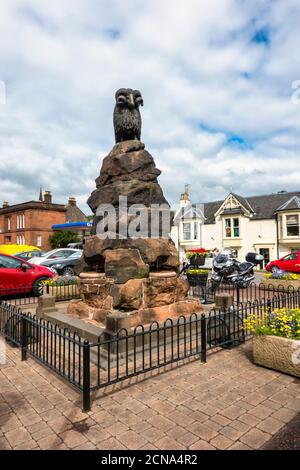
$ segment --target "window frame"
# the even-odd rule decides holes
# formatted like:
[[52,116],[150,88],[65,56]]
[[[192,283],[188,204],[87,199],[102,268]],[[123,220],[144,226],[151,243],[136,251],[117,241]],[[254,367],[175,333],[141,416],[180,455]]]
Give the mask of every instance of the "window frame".
[[194,240],[198,240],[199,236],[199,226],[198,222],[194,221],[193,228],[194,231],[193,236]]
[[[226,217],[224,220],[224,224],[225,238],[228,239],[233,239],[240,238],[240,218],[238,217]],[[237,236],[235,233],[236,229],[237,231]],[[236,226],[235,221],[237,221],[237,225]]]
[[[182,225],[182,237],[184,241],[190,241],[191,239],[191,222],[183,222]],[[189,230],[187,231],[185,231],[185,226],[189,226]],[[184,236],[188,233],[189,234],[189,238],[187,238]]]
[[23,212],[22,214],[18,214],[17,217],[17,229],[24,229],[25,227],[25,215]]
[[[299,238],[300,234],[300,233],[299,214],[287,214],[285,217],[286,232],[286,236],[289,238]],[[298,229],[298,233],[296,234],[290,235],[288,232],[289,227],[297,227]],[[288,218],[291,217],[296,217],[298,221],[297,223],[292,224],[288,224]]]
[[10,228],[12,227],[11,222],[11,216],[6,216],[5,219],[5,231],[9,231],[13,230]]

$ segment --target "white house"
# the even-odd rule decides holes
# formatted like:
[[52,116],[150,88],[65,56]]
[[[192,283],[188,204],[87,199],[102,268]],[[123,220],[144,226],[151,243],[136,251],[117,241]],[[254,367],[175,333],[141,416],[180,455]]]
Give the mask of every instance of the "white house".
[[199,205],[191,204],[189,197],[188,189],[187,188],[181,196],[179,209],[175,212],[174,223],[171,229],[171,237],[175,244],[179,252],[181,260],[183,259],[184,252],[190,249],[201,247],[203,244],[203,232],[202,227],[204,219],[204,204]]
[[171,234],[173,240],[182,251],[197,247],[212,249],[216,247],[220,249],[229,248],[235,250],[239,259],[243,260],[247,252],[256,251],[264,256],[263,266],[270,261],[283,256],[294,250],[300,250],[300,231],[299,227],[300,207],[300,192],[287,192],[283,191],[278,193],[260,196],[243,197],[230,192],[224,200],[195,205],[190,202],[188,191],[181,194],[180,207],[176,213]]

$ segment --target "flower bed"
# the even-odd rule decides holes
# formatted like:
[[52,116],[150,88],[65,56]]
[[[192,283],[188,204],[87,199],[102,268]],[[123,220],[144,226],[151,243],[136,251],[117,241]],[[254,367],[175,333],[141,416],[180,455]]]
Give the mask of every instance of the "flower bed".
[[286,289],[290,286],[294,287],[294,289],[296,289],[300,288],[300,278],[299,274],[293,273],[289,273],[282,271],[277,271],[277,272],[270,274],[268,274],[264,275],[263,282],[266,287],[273,287],[277,289],[278,287],[282,287]]
[[300,308],[291,309],[283,308],[281,309],[276,309],[259,317],[253,314],[248,316],[244,321],[244,328],[253,333],[253,358],[255,363],[269,368],[300,377]]
[[44,289],[43,294],[49,294],[55,297],[56,300],[66,300],[80,297],[77,285],[77,276],[62,276],[50,279],[44,282]]
[[263,284],[268,288],[273,288],[277,290],[278,289],[288,290],[288,288],[298,290],[300,287],[300,281],[293,281],[293,282],[286,280],[282,280],[268,279],[270,280],[265,279],[267,280],[263,280]]

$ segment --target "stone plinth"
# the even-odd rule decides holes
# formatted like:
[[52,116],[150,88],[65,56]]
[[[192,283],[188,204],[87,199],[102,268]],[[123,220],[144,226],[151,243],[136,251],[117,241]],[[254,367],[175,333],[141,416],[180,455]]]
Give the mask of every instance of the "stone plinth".
[[[171,225],[172,213],[157,179],[161,172],[156,167],[153,157],[146,151],[143,142],[134,140],[117,143],[102,163],[100,174],[96,181],[96,188],[88,199],[88,203],[95,215],[93,223],[92,235],[85,240],[83,258],[77,269],[80,275],[78,287],[82,301],[69,303],[68,314],[81,318],[106,324],[108,334],[113,334],[112,321],[117,325],[127,322],[130,327],[155,321],[162,322],[168,318],[174,318],[200,312],[204,309],[197,300],[187,300],[189,284],[178,276],[176,272],[179,265],[178,252],[169,235]],[[122,204],[126,200],[125,211]],[[115,219],[115,224],[110,223]]]
[[[84,259],[79,269],[103,272],[107,272],[108,267],[107,254],[108,250],[138,250],[142,261],[148,266],[150,271],[155,270],[175,270],[178,266],[178,253],[174,244],[169,235],[170,222],[173,216],[169,205],[157,180],[160,172],[156,167],[153,157],[146,151],[143,143],[139,141],[126,141],[115,145],[110,153],[104,158],[99,176],[96,180],[96,187],[87,202],[95,215],[93,222],[92,233],[102,235],[105,226],[110,236],[104,238],[95,236],[87,239],[84,248]],[[135,217],[128,209],[138,205],[140,210],[145,216],[147,221],[146,228],[141,222],[138,235],[133,236],[130,230],[131,222]],[[107,204],[114,208],[113,216],[107,216],[105,220],[103,215],[98,210]],[[120,198],[126,198],[126,207],[125,214],[120,202]],[[111,227],[109,222],[114,217],[116,221],[115,228]],[[167,228],[162,220],[169,221]],[[130,259],[130,267],[134,260]],[[134,274],[134,278],[142,276]],[[122,260],[123,267],[127,267]]]
[[106,318],[115,318],[119,316],[123,318],[129,318],[129,322],[132,327],[137,325],[157,321],[161,322],[168,318],[175,318],[181,315],[187,316],[193,313],[199,313],[204,309],[198,300],[187,300],[186,296],[189,288],[187,281],[179,278],[175,272],[150,273],[149,277],[138,279],[130,279],[122,284],[102,273],[82,273],[79,277],[78,287],[82,300],[70,302],[67,313],[77,318],[93,320],[105,323]]
[[115,283],[119,284],[123,284],[132,279],[138,279],[147,277],[149,270],[149,265],[145,264],[141,257],[140,253],[138,249],[128,249],[120,248],[113,250],[107,250],[105,254],[105,270],[106,276],[113,278]]
[[190,300],[185,299],[185,300],[175,302],[161,306],[151,307],[147,307],[139,310],[138,315],[137,324],[147,324],[156,321],[160,323],[164,322],[168,318],[174,319],[180,316],[185,316],[189,317],[192,313],[201,313],[204,309],[198,300],[194,299]]
[[154,160],[150,153],[145,150],[145,145],[139,141],[133,140],[116,144],[108,155],[103,161],[100,175],[96,180],[96,188],[92,193],[88,201],[89,206],[95,213],[100,203],[104,204],[108,203],[118,207],[118,195],[127,196],[129,205],[136,204],[143,204],[148,207],[153,203],[169,205],[156,178],[161,174],[160,170],[156,168]]

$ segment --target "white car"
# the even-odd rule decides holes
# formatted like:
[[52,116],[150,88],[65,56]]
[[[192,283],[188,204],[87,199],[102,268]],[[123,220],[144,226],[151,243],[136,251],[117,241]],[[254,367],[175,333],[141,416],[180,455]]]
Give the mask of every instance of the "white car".
[[46,253],[42,256],[33,258],[30,262],[30,263],[38,265],[42,264],[43,262],[57,259],[62,258],[66,258],[75,253],[83,251],[78,249],[65,248],[61,248],[59,249],[55,249],[50,251]]

